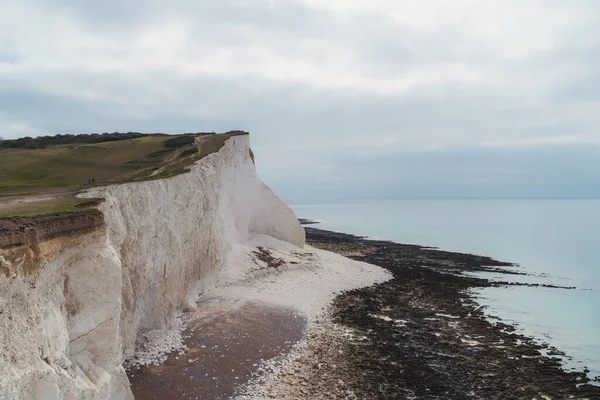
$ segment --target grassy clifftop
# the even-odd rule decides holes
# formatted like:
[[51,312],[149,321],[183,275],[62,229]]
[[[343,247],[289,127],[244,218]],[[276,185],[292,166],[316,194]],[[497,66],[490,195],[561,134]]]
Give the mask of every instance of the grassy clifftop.
[[[124,140],[95,143],[76,143],[48,145],[43,148],[30,149],[26,148],[0,148],[0,218],[18,215],[38,215],[43,213],[76,211],[77,200],[61,201],[42,201],[15,203],[15,199],[34,196],[49,196],[55,198],[68,198],[74,196],[78,191],[90,186],[129,182],[170,177],[187,171],[190,165],[207,155],[219,150],[229,137],[245,133],[237,131],[223,134],[193,135],[153,135]],[[88,183],[92,178],[95,183]]]

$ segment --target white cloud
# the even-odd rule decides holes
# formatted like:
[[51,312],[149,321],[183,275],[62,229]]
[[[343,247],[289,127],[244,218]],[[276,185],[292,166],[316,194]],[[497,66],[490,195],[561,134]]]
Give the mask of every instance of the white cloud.
[[[401,95],[417,89],[452,84],[503,92],[511,85],[538,91],[551,84],[564,66],[564,59],[552,64],[530,64],[541,53],[545,54],[556,49],[583,25],[593,23],[588,9],[571,3],[553,2],[556,8],[539,1],[516,2],[440,1],[417,2],[379,1],[309,1],[305,4],[316,10],[304,10],[301,18],[317,20],[314,25],[309,22],[305,25],[315,31],[297,31],[295,36],[280,35],[282,28],[269,29],[269,15],[273,14],[270,2],[255,1],[243,6],[250,14],[247,21],[227,20],[227,14],[216,14],[224,19],[210,21],[212,8],[187,2],[155,3],[139,2],[139,8],[149,10],[140,17],[124,18],[119,29],[92,25],[68,8],[51,8],[47,4],[25,1],[12,4],[2,18],[3,36],[10,38],[6,50],[18,51],[20,63],[13,69],[3,69],[4,76],[23,81],[38,76],[37,87],[55,92],[50,82],[43,83],[45,72],[63,71],[66,76],[74,69],[91,75],[107,73],[123,75],[157,71],[188,77],[201,76],[244,77],[311,85],[317,88],[334,90],[345,89],[385,95]],[[396,44],[389,51],[401,49],[407,53],[407,58],[391,64],[375,59],[364,59],[361,54],[382,37]],[[281,1],[274,4],[283,12],[272,17],[278,19],[298,17],[284,10],[294,2]],[[230,8],[241,7],[243,2],[228,2]],[[534,67],[540,83],[530,80]],[[435,59],[438,53],[445,53],[446,59]],[[25,76],[20,76],[15,69],[25,70]],[[253,17],[265,25],[253,23]],[[196,25],[207,24],[208,28],[200,28]],[[224,32],[231,36],[223,41]],[[572,73],[583,73],[576,68]]]
[[21,121],[16,121],[7,116],[0,112],[0,125],[2,129],[0,136],[5,139],[16,137],[23,137],[27,136],[32,137],[47,135],[48,132]]

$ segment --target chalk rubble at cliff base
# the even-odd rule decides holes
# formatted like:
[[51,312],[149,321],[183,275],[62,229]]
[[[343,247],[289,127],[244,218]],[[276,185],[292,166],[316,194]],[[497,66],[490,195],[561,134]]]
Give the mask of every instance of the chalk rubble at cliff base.
[[126,370],[138,369],[142,366],[153,365],[158,365],[164,363],[167,358],[167,354],[175,352],[183,353],[186,349],[182,335],[186,325],[186,320],[184,316],[179,315],[175,320],[174,324],[168,329],[156,329],[143,332],[139,335],[136,341],[136,348],[133,356],[125,360],[123,365]]
[[[282,307],[289,307],[304,313],[310,322],[341,292],[371,285],[391,279],[391,274],[382,268],[373,265],[352,260],[337,254],[307,246],[302,248],[266,235],[253,235],[249,241],[249,245],[237,245],[231,252],[220,275],[220,282],[215,288],[208,291],[207,295],[229,297],[263,302]],[[267,249],[272,257],[284,263],[278,267],[271,267],[257,257],[257,249]]]
[[[235,284],[214,290],[215,294],[226,296],[236,296],[292,308],[306,313],[308,320],[307,332],[305,338],[294,346],[290,352],[269,360],[265,360],[260,364],[256,376],[240,391],[239,400],[279,398],[294,394],[302,397],[302,374],[294,372],[305,367],[301,365],[315,350],[336,342],[338,337],[350,334],[346,329],[332,323],[329,314],[329,306],[335,297],[342,292],[387,281],[393,277],[387,270],[373,265],[352,260],[337,254],[307,246],[303,250],[266,236],[255,236],[251,242],[253,245],[269,249],[274,256],[285,261],[285,268],[260,277],[255,272],[252,279],[239,277]],[[249,254],[247,248],[241,247],[233,255],[230,265],[240,265]],[[339,382],[337,391],[342,398],[352,398],[352,392],[345,390],[344,382]]]
[[[202,294],[198,300],[199,303],[212,298],[226,299],[230,302],[241,303],[248,301],[272,307],[289,308],[306,316],[308,325],[307,329],[310,336],[322,329],[328,318],[326,309],[336,295],[344,291],[362,287],[389,280],[392,276],[385,270],[376,266],[351,260],[336,254],[306,246],[301,248],[266,235],[253,235],[246,245],[236,244],[232,249],[219,276],[219,280],[215,287]],[[140,337],[135,355],[127,364],[127,368],[134,368],[144,365],[156,365],[165,361],[167,353],[186,351],[181,336],[183,324],[171,329],[162,331],[154,330]],[[263,362],[259,368],[258,377],[251,384],[252,397],[260,396],[259,388],[266,382],[274,381],[290,362],[299,357],[306,348],[308,341],[302,340],[294,346],[292,352]],[[260,254],[269,254],[271,260],[277,261],[274,265],[260,259]]]

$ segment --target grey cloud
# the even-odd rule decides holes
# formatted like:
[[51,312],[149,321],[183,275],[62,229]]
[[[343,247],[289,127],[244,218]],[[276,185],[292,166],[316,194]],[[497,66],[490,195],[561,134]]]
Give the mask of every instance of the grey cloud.
[[167,4],[162,1],[145,1],[129,0],[121,1],[111,0],[91,3],[76,1],[65,2],[53,9],[71,13],[74,19],[89,28],[107,33],[107,28],[117,28],[119,32],[126,31],[131,32],[132,28],[157,26],[171,19],[186,18],[182,22],[188,24],[196,34],[211,34],[211,39],[222,43],[228,41],[228,37],[233,36],[239,40],[245,35],[252,35],[264,32],[271,35],[283,35],[287,37],[305,34],[319,34],[314,29],[320,29],[328,23],[326,13],[308,9],[293,1],[276,1],[272,8],[269,0],[227,0],[202,2],[186,0],[174,0]]
[[[440,151],[419,153],[397,156],[345,160],[336,161],[346,167],[340,179],[320,182],[316,174],[296,185],[281,183],[281,196],[294,203],[336,201],[365,198],[371,196],[403,198],[422,197],[476,197],[481,198],[504,197],[549,197],[588,198],[600,196],[600,151],[570,145],[568,148],[556,148],[522,149],[518,151],[498,150],[477,151],[468,149],[452,152]],[[308,194],[304,188],[316,188]]]

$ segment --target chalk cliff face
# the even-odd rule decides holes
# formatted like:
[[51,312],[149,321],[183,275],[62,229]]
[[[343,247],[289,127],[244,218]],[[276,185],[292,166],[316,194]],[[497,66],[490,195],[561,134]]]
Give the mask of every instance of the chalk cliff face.
[[[48,399],[71,398],[123,399],[132,397],[122,361],[133,353],[137,335],[144,330],[169,327],[176,311],[192,307],[196,295],[214,284],[233,243],[245,243],[251,233],[266,234],[299,246],[304,245],[304,232],[293,213],[257,176],[250,155],[248,134],[230,138],[220,150],[193,165],[190,172],[167,179],[94,188],[81,196],[106,198],[99,208],[104,215],[104,226],[98,226],[81,234],[72,234],[12,248],[0,248],[0,267],[14,274],[0,277],[0,398]],[[37,265],[26,274],[18,265],[33,251]]]

